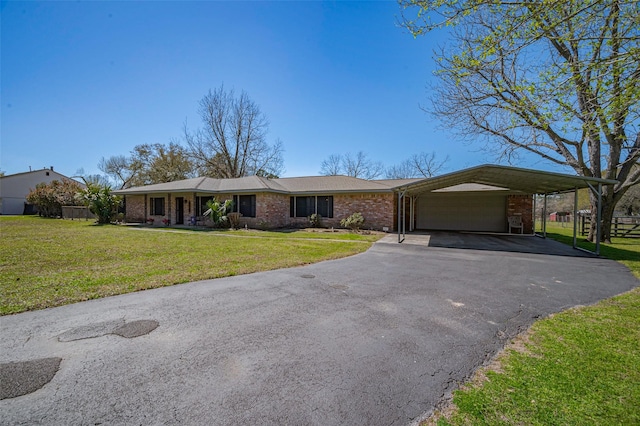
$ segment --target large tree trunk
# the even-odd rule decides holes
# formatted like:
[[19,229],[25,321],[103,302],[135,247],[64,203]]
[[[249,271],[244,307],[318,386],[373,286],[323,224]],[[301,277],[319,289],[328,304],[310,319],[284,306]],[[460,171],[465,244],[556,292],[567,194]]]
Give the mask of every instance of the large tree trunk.
[[[611,243],[611,229],[616,202],[615,199],[620,197],[615,197],[614,193],[605,191],[603,187],[602,201],[601,222],[601,242]],[[592,192],[590,193],[591,209],[591,225],[588,237],[588,240],[592,242],[596,242],[597,222],[597,212],[598,206],[597,201],[597,195]]]

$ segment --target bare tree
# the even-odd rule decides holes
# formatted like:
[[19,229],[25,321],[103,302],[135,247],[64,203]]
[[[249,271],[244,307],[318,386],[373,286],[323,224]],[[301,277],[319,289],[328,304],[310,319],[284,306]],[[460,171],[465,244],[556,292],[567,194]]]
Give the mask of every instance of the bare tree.
[[342,164],[342,156],[338,154],[331,154],[329,157],[322,161],[321,166],[320,175],[339,175],[343,173]]
[[436,155],[435,152],[429,153],[421,152],[421,153],[413,155],[399,164],[389,167],[386,172],[386,177],[390,179],[399,179],[429,177],[435,176],[442,172],[446,164],[449,160],[448,156],[442,161],[436,159]]
[[98,164],[98,168],[117,183],[121,189],[127,188],[131,186],[131,182],[139,172],[139,170],[133,163],[131,158],[123,155],[117,155],[105,159],[103,156]]
[[360,151],[354,155],[350,153],[343,155],[337,154],[333,154],[323,161],[321,167],[320,174],[325,175],[343,175],[370,180],[375,179],[382,175],[384,171],[383,163],[370,160],[364,152]]
[[105,187],[111,187],[112,183],[107,176],[98,174],[86,174],[84,168],[79,168],[71,178],[74,179],[81,179],[85,185],[92,184]]
[[[482,0],[400,0],[404,8],[404,25],[416,36],[452,24],[451,43],[436,53],[439,82],[434,94],[432,111],[447,125],[472,138],[485,137],[489,148],[495,148],[498,157],[512,162],[522,152],[534,153],[549,162],[570,167],[579,175],[618,180],[618,184],[604,187],[602,201],[604,241],[610,240],[610,227],[615,206],[629,189],[640,181],[640,168],[633,169],[640,159],[639,107],[640,93],[640,17],[638,0],[603,0],[544,2],[521,2]],[[597,198],[591,193],[592,213],[596,210]],[[595,224],[593,220],[589,238],[594,239]]]
[[200,99],[199,112],[203,127],[191,133],[185,125],[184,136],[188,146],[190,155],[196,163],[201,175],[220,178],[234,178],[258,174],[278,176],[283,172],[282,143],[278,139],[273,145],[267,144],[268,121],[256,103],[251,100],[244,91],[237,97],[233,90],[227,91],[222,86]]

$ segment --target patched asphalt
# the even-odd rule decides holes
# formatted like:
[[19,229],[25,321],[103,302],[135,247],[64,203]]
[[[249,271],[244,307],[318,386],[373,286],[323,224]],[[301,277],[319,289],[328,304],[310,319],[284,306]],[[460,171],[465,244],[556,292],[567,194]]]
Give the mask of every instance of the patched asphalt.
[[8,398],[13,398],[31,393],[41,388],[46,384],[50,382],[58,370],[62,359],[54,357],[23,361],[4,363],[0,364],[0,400]]
[[[392,235],[361,255],[302,267],[173,286],[0,318],[2,380],[20,370],[35,379],[34,369],[43,373],[37,390],[0,400],[3,424],[306,424],[331,425],[372,424],[403,425],[422,418],[518,333],[537,319],[577,305],[587,305],[633,288],[640,284],[625,267],[615,262],[582,254],[552,241],[523,237],[508,240],[472,238],[467,248],[446,242],[446,235],[434,235],[394,244]],[[467,238],[452,234],[448,239]]]

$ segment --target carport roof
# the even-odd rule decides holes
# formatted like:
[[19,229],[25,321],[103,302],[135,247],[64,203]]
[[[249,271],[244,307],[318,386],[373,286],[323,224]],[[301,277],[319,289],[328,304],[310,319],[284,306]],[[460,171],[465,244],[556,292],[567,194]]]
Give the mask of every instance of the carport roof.
[[415,182],[395,187],[395,189],[401,191],[406,190],[406,195],[416,195],[461,184],[471,183],[495,186],[528,194],[541,194],[571,191],[577,188],[585,188],[595,184],[613,185],[618,181],[606,179],[563,174],[543,171],[496,165],[482,165],[435,177],[428,178]]

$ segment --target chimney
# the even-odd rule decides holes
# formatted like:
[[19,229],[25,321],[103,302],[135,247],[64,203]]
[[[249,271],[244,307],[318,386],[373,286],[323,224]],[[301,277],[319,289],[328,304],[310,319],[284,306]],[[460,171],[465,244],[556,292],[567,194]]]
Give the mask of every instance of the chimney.
[[53,171],[54,169],[54,167],[52,166],[50,166],[50,170]]

